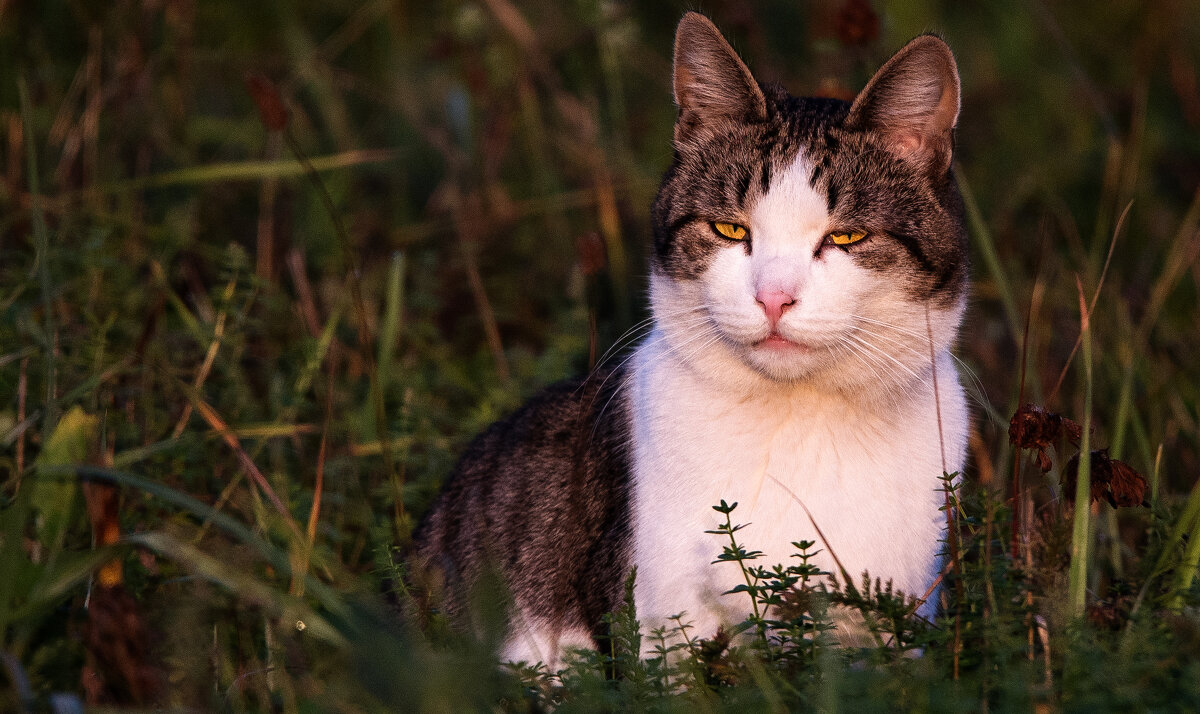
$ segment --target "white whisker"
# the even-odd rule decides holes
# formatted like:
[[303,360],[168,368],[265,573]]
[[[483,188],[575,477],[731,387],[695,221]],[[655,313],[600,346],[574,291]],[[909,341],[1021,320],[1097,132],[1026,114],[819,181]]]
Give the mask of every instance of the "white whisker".
[[[662,334],[652,343],[646,343],[646,345],[666,342],[667,346],[666,354],[678,354],[678,350],[687,346],[694,346],[688,355],[680,357],[685,361],[702,351],[714,342],[720,339],[720,335],[718,331],[710,327],[709,329],[701,331],[689,337],[678,345],[671,345],[666,334]],[[604,415],[614,399],[618,396],[628,383],[628,379],[623,379],[614,389],[612,394],[601,409],[597,412],[589,440],[595,437],[596,430],[601,422]],[[625,364],[639,354],[638,350],[634,351],[614,369],[605,379],[597,390],[599,394],[610,376],[619,372]],[[698,346],[694,344],[705,337],[709,338]]]
[[892,355],[883,351],[876,346],[852,333],[850,333],[846,336],[864,347],[889,360],[909,374],[914,379],[920,380],[922,378],[909,367]]
[[[952,352],[948,351],[950,357],[960,369],[972,386],[968,391],[979,406],[991,415],[995,413],[994,407],[987,398],[986,392],[978,375],[971,366]],[[925,347],[928,343],[928,333],[907,329],[891,323],[858,315],[850,315],[854,320],[880,326],[900,334],[913,337],[917,343]],[[855,325],[855,328],[902,346],[918,354],[924,355],[925,351],[906,344],[877,332],[867,330],[860,325]]]
[[607,359],[622,348],[636,341],[655,328],[656,324],[660,321],[688,315],[702,314],[704,308],[697,306],[677,310],[660,315],[652,315],[645,318],[636,323],[619,336],[597,361],[593,369],[598,369],[603,366]]

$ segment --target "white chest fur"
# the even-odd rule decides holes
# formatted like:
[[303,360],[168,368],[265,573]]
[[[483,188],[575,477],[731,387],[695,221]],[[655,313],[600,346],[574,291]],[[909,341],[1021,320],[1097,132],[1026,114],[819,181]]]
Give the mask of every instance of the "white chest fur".
[[[721,500],[738,503],[733,522],[752,524],[737,535],[744,546],[764,552],[760,565],[788,563],[795,550],[791,541],[814,540],[824,552],[814,561],[826,571],[836,572],[831,550],[856,581],[864,569],[910,594],[921,596],[936,577],[944,525],[942,481],[944,446],[946,471],[960,471],[963,462],[968,420],[964,397],[948,353],[940,355],[937,363],[942,427],[939,438],[938,411],[931,379],[917,381],[900,400],[885,403],[876,397],[853,398],[832,390],[764,381],[757,390],[729,386],[689,369],[654,334],[639,350],[630,383],[634,429],[634,562],[637,567],[637,608],[648,629],[685,610],[697,636],[711,636],[720,623],[738,623],[750,609],[745,595],[720,596],[743,579],[735,563],[710,564],[726,543],[723,536],[704,534],[724,518],[710,508]],[[805,506],[828,541],[819,539]]]

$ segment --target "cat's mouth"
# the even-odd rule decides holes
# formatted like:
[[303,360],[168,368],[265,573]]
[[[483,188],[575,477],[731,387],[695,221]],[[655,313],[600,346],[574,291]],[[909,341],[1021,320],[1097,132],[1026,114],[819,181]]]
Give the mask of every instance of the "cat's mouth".
[[786,338],[777,332],[773,332],[765,338],[752,344],[756,348],[762,348],[770,350],[796,350],[806,352],[810,350],[809,346],[801,343],[795,342]]

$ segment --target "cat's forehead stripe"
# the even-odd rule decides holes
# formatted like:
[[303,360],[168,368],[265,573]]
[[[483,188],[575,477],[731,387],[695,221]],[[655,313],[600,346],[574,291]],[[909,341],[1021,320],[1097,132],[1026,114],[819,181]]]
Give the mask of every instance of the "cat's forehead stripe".
[[749,167],[743,165],[740,169],[736,178],[735,188],[735,192],[738,198],[738,205],[744,207],[746,203],[747,194],[749,190],[751,181],[752,171]]
[[804,151],[797,151],[784,170],[777,173],[770,187],[752,210],[753,226],[761,239],[784,242],[792,244],[803,238],[818,240],[828,221],[825,197],[814,188],[810,180],[812,173],[812,164]]
[[[827,211],[831,214],[833,214],[838,204],[839,192],[838,184],[832,182],[828,184],[827,191]],[[814,184],[817,180],[816,175],[817,171],[814,171]]]

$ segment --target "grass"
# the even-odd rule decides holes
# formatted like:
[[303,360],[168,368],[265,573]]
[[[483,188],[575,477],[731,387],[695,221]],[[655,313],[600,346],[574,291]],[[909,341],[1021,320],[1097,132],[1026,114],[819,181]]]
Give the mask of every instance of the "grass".
[[[823,592],[802,558],[781,566],[753,561],[754,527],[738,530],[725,566],[743,568],[747,637],[702,642],[680,617],[673,631],[639,632],[631,605],[613,614],[614,640],[604,653],[583,653],[563,675],[496,663],[497,599],[482,596],[476,637],[405,622],[383,601],[383,583],[399,579],[392,558],[469,438],[546,383],[585,369],[642,317],[649,204],[671,151],[670,38],[685,4],[328,2],[249,6],[222,2],[123,3],[101,11],[66,2],[0,4],[0,432],[0,710],[35,711],[73,697],[99,710],[356,711],[493,709],[822,710],[1195,709],[1200,688],[1200,371],[1200,190],[1196,32],[1173,2],[940,7],[924,2],[875,2],[875,18],[774,0],[704,6],[758,73],[801,93],[851,93],[907,38],[937,28],[957,51],[965,89],[956,168],[968,205],[975,287],[959,350],[976,403],[970,465],[960,486],[947,485],[955,538],[938,621],[913,619],[910,600],[880,584],[839,576],[843,588]],[[1148,478],[1147,507],[1115,507],[1089,498],[1100,472],[1081,458],[1071,500],[1061,477],[1077,447],[1064,435],[1046,442],[1047,472],[1008,439],[1008,419],[1027,401],[1079,421],[1083,453],[1100,447]],[[836,648],[826,636],[830,607],[859,609],[890,647]],[[810,552],[818,536],[798,526],[798,551]],[[734,538],[737,509],[712,522]]]

